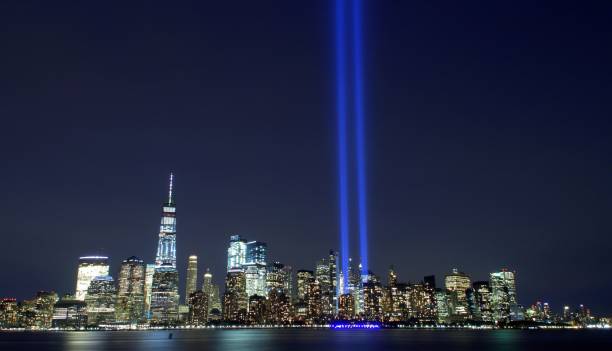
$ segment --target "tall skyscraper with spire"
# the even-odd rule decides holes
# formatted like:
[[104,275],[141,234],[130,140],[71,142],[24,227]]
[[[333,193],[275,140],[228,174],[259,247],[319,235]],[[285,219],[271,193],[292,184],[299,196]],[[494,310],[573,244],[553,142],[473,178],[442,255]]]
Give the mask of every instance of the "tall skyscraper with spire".
[[150,311],[151,323],[165,325],[171,324],[178,319],[178,313],[180,296],[178,289],[179,278],[176,266],[176,209],[173,194],[173,175],[171,172],[170,177],[168,201],[163,204],[159,238],[154,272],[152,282]]
[[163,265],[167,266],[169,264],[174,268],[176,268],[176,208],[173,196],[173,172],[170,176],[168,201],[162,205],[162,214],[160,228],[158,245],[156,257],[156,267],[160,267]]

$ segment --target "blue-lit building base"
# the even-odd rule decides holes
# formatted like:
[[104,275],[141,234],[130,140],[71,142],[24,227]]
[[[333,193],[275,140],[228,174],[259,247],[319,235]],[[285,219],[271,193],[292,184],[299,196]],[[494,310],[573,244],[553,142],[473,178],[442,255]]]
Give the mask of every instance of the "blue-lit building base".
[[330,323],[330,329],[342,330],[351,329],[380,329],[383,327],[381,323],[374,321],[361,321],[357,322],[353,321],[337,321]]

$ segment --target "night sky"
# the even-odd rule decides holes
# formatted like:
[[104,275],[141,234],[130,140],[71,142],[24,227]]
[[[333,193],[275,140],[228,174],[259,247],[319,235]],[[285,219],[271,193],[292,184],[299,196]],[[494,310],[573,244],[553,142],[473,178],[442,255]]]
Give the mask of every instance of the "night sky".
[[[201,273],[210,266],[217,284],[222,284],[230,233],[268,242],[270,258],[303,269],[312,269],[316,260],[338,247],[335,85],[332,1],[280,1],[116,2],[98,1],[67,5],[60,2],[3,1],[0,5],[0,105],[1,215],[0,296],[30,298],[39,289],[74,292],[78,256],[103,253],[111,257],[111,274],[116,277],[121,260],[134,254],[152,263],[156,251],[159,220],[170,170],[175,171],[178,224],[177,244],[180,274],[184,280],[188,254],[198,254]],[[382,277],[393,263],[403,281],[416,281],[435,273],[440,285],[444,274],[456,267],[480,281],[503,266],[516,271],[519,302],[527,306],[537,300],[548,301],[557,312],[563,304],[585,303],[597,314],[610,314],[612,223],[612,121],[612,2],[484,2],[382,1],[366,1],[365,21],[367,140],[371,268]]]

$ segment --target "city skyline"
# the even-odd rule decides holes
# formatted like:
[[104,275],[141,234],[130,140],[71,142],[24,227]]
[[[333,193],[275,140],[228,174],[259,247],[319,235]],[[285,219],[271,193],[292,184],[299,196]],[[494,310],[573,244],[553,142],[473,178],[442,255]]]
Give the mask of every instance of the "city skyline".
[[[217,286],[226,272],[227,239],[234,234],[267,243],[270,257],[298,269],[310,270],[331,249],[339,249],[335,81],[334,10],[329,1],[317,0],[299,6],[280,1],[265,5],[248,2],[237,7],[224,3],[145,7],[127,4],[120,9],[99,4],[1,4],[5,18],[0,36],[8,54],[0,58],[3,127],[0,132],[4,193],[0,208],[4,221],[2,266],[14,268],[0,271],[0,295],[28,300],[37,289],[74,290],[79,256],[109,256],[110,274],[117,281],[122,261],[135,255],[148,264],[155,262],[159,228],[159,204],[167,199],[168,171],[180,175],[177,181],[179,218],[176,253],[180,295],[184,294],[188,255],[197,254],[199,277],[209,267]],[[544,299],[553,306],[586,304],[599,314],[611,314],[608,250],[612,246],[610,162],[612,128],[609,105],[612,50],[608,44],[610,3],[536,5],[531,2],[435,5],[434,3],[364,2],[363,65],[367,149],[369,268],[382,276],[392,263],[402,281],[419,281],[425,274],[440,277],[454,267],[482,281],[505,266],[518,272],[518,297],[524,304]],[[351,256],[358,260],[357,231],[352,232]],[[100,280],[98,287],[102,295],[109,281]],[[350,187],[351,204],[359,195]]]

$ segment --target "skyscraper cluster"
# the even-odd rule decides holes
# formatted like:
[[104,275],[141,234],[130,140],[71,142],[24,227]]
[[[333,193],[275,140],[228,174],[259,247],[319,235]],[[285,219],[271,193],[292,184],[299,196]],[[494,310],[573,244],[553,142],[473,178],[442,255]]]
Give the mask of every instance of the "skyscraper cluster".
[[60,329],[109,328],[145,328],[149,326],[264,325],[324,325],[340,321],[346,323],[375,322],[391,326],[412,325],[475,325],[507,326],[519,323],[529,323],[585,325],[596,322],[589,309],[581,305],[576,310],[564,305],[562,313],[555,315],[548,303],[537,302],[527,309],[518,304],[515,272],[503,269],[489,274],[488,280],[473,281],[469,275],[455,268],[444,276],[442,287],[437,285],[435,276],[425,276],[420,282],[402,283],[393,267],[389,268],[386,285],[379,277],[350,258],[343,273],[339,252],[331,250],[308,269],[293,270],[291,266],[269,259],[268,244],[238,235],[230,235],[227,250],[227,267],[222,294],[208,268],[202,275],[201,286],[198,277],[198,256],[188,256],[184,295],[180,294],[176,252],[176,206],[173,193],[173,178],[171,174],[167,201],[163,203],[157,249],[154,263],[147,263],[134,255],[123,260],[115,280],[110,274],[109,259],[105,256],[85,256],[78,259],[75,292],[60,297],[54,292],[39,291],[33,299],[19,302],[11,298],[0,299],[0,328]]

